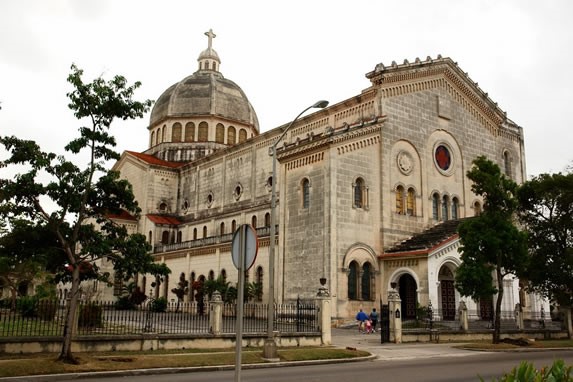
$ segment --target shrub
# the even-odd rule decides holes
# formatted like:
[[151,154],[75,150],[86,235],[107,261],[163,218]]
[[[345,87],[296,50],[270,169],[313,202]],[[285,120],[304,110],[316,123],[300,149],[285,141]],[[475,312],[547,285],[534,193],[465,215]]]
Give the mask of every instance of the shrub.
[[16,306],[18,311],[21,315],[23,317],[29,318],[37,316],[37,298],[30,296],[20,297],[17,301]]
[[[535,369],[533,365],[526,361],[521,362],[519,366],[515,368],[508,374],[504,374],[504,376],[497,380],[493,380],[496,382],[548,382],[552,381],[559,382],[573,382],[573,367],[571,366],[567,367],[563,360],[556,360],[550,368],[545,367],[540,370]],[[483,382],[482,378],[479,379]]]
[[103,327],[103,311],[102,306],[93,303],[89,303],[81,306],[80,305],[78,321],[78,327],[86,328]]
[[166,312],[168,303],[166,298],[162,297],[156,298],[158,299],[153,300],[150,306],[150,310],[154,312]]
[[117,310],[131,310],[135,309],[135,304],[131,301],[130,296],[120,296],[116,302],[115,301],[114,305]]

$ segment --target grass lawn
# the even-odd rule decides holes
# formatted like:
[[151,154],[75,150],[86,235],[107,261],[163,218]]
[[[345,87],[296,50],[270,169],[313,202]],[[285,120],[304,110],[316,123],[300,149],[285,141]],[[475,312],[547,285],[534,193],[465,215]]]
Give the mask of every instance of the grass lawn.
[[[235,354],[234,349],[212,350],[188,349],[190,350],[133,352],[93,353],[75,353],[79,361],[79,365],[64,364],[55,360],[58,355],[50,354],[38,354],[22,355],[6,354],[0,355],[0,377],[10,377],[32,375],[125,370],[140,369],[235,365]],[[370,353],[358,350],[344,349],[329,347],[295,347],[278,349],[278,354],[281,361],[295,361],[329,359],[344,359],[368,356]],[[242,364],[253,364],[266,362],[262,358],[262,349],[247,348],[242,350]]]
[[467,349],[471,349],[488,351],[503,350],[530,349],[559,348],[573,348],[573,340],[562,340],[557,339],[553,340],[539,340],[531,341],[525,346],[502,342],[497,344],[492,344],[491,342],[483,341],[471,342],[458,346]]

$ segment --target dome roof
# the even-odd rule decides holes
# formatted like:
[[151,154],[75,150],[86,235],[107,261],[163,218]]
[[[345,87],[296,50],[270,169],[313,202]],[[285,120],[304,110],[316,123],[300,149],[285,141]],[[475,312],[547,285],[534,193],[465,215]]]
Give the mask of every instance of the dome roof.
[[150,127],[169,118],[180,118],[202,116],[217,116],[228,120],[235,121],[250,125],[258,132],[259,126],[256,114],[246,95],[238,85],[229,79],[225,79],[219,71],[220,60],[218,55],[211,46],[214,34],[210,31],[205,34],[209,37],[209,47],[198,56],[199,70],[168,88],[157,100],[152,110],[150,118]]

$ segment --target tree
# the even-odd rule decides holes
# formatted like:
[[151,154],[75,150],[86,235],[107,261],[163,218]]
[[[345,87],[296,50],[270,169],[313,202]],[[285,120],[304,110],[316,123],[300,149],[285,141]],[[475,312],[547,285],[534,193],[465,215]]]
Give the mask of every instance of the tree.
[[[0,217],[12,221],[23,219],[47,226],[56,237],[66,262],[59,265],[63,279],[71,283],[68,308],[64,326],[64,338],[59,359],[65,362],[76,362],[70,349],[82,278],[106,278],[110,275],[100,274],[95,261],[107,257],[114,262],[114,267],[124,279],[137,273],[154,272],[168,272],[167,267],[152,263],[153,259],[149,252],[150,246],[142,234],[129,234],[125,227],[114,222],[109,216],[125,211],[137,217],[140,210],[134,198],[131,185],[118,174],[105,168],[106,161],[119,159],[119,154],[113,150],[117,142],[108,132],[113,121],[140,118],[148,111],[152,103],[149,99],[142,102],[133,100],[134,91],[140,86],[139,82],[129,85],[124,77],[116,76],[107,82],[100,77],[89,83],[84,83],[82,79],[83,71],[73,65],[67,79],[74,89],[67,95],[70,101],[68,106],[78,120],[87,122],[87,126],[79,127],[79,137],[68,143],[64,148],[72,159],[42,151],[36,142],[6,136],[0,137],[0,142],[9,154],[0,166],[18,166],[25,169],[13,179],[0,179]],[[85,167],[79,168],[79,153],[87,153],[89,158]]]
[[483,198],[484,204],[483,212],[478,216],[464,221],[459,225],[460,249],[462,263],[456,273],[456,287],[462,296],[469,296],[476,301],[483,298],[492,298],[497,294],[494,313],[494,324],[493,343],[500,343],[500,317],[503,294],[503,280],[508,275],[519,275],[523,271],[527,258],[526,234],[518,229],[514,224],[514,217],[517,206],[516,194],[517,190],[517,184],[501,174],[499,167],[485,157],[479,156],[473,163],[473,168],[467,172],[468,178],[473,182],[472,191]]
[[520,220],[529,232],[530,262],[527,271],[527,279],[532,290],[538,292],[565,307],[571,307],[573,303],[573,171],[566,174],[541,174],[524,183],[519,189],[518,195]]
[[19,287],[33,282],[47,272],[52,274],[54,270],[52,265],[63,259],[63,255],[56,237],[45,225],[39,225],[23,220],[13,220],[11,231],[6,231],[0,238],[0,282],[10,290],[12,308],[14,308],[19,291]]

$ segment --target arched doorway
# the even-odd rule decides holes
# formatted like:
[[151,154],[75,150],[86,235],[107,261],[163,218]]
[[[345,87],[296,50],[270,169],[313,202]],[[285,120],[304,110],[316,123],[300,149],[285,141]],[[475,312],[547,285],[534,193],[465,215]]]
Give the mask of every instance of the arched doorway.
[[410,274],[405,274],[400,277],[399,282],[399,294],[401,299],[402,319],[405,320],[411,320],[416,319],[417,291],[417,285],[415,280]]
[[440,292],[440,301],[442,313],[442,320],[455,320],[456,308],[455,293],[454,280],[454,276],[452,270],[446,266],[441,266],[438,276]]
[[491,321],[493,318],[493,300],[492,296],[486,296],[488,297],[484,297],[480,298],[479,306],[480,314],[480,318],[483,320]]

